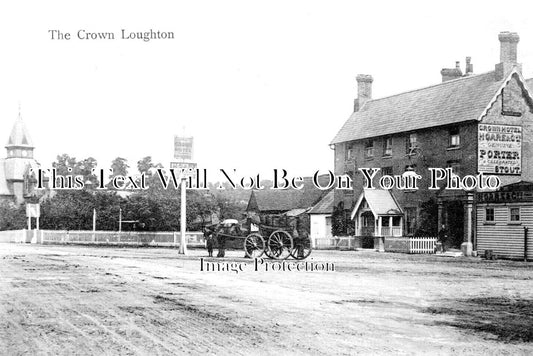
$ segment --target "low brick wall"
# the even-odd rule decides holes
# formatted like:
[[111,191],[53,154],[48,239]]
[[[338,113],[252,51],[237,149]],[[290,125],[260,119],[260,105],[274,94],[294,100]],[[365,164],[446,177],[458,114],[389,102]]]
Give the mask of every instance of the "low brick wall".
[[335,249],[336,250],[354,250],[362,248],[362,241],[363,237],[359,236],[347,236],[345,237],[321,238],[316,238],[312,241],[314,249],[321,250]]
[[407,237],[385,237],[384,246],[385,252],[392,252],[409,253],[409,238]]

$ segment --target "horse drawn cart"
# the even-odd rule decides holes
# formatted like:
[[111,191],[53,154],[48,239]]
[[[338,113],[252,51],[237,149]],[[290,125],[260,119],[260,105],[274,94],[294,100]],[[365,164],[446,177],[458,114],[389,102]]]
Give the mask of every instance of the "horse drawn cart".
[[213,238],[218,242],[219,250],[218,257],[224,257],[225,244],[228,239],[235,240],[242,240],[245,253],[248,258],[258,258],[265,254],[268,258],[275,259],[286,259],[290,256],[296,259],[301,260],[307,258],[311,252],[311,244],[308,234],[299,234],[298,231],[290,226],[269,226],[265,224],[258,224],[259,230],[251,233],[249,229],[243,229],[236,219],[227,219],[221,223],[207,228],[204,232],[205,237]]

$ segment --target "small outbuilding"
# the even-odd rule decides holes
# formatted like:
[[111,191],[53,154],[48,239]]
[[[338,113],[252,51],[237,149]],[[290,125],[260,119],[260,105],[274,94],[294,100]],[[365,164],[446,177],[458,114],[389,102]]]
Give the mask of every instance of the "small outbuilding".
[[332,190],[315,205],[312,208],[308,213],[310,217],[310,233],[312,241],[323,238],[332,238],[332,220],[334,197],[334,191]]
[[533,260],[533,240],[531,236],[533,232],[533,182],[521,181],[501,187],[498,191],[484,192],[479,192],[475,195],[477,220],[476,233],[476,245],[479,255],[494,256],[501,258]]

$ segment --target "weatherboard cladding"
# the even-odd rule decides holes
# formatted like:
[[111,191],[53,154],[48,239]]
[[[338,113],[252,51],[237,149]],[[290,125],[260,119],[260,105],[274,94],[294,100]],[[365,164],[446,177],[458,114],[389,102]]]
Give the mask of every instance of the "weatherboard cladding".
[[[531,232],[533,228],[533,205],[530,203],[489,204],[486,203],[477,205],[477,249],[481,255],[486,250],[492,250],[494,254],[501,258],[521,259],[524,255],[524,227],[528,227]],[[509,209],[512,207],[520,207],[520,224],[513,224],[509,222]],[[488,223],[485,220],[485,211],[486,207],[490,207],[494,208],[494,223]],[[533,259],[533,236],[529,231],[528,236],[528,259]]]
[[[384,98],[367,101],[360,110],[352,114],[331,142],[333,144],[409,131],[422,129],[474,120],[478,120],[485,109],[505,80],[496,81],[494,71],[483,74],[468,76],[421,89],[415,90]],[[527,82],[532,86],[533,80]]]

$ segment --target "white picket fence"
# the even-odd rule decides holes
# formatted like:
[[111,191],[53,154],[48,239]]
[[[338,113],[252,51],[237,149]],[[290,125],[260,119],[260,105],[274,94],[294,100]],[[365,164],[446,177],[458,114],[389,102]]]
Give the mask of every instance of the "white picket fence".
[[[162,246],[171,247],[179,246],[180,236],[180,232],[140,232],[88,231],[73,231],[51,230],[39,230],[37,236],[37,242],[45,244],[47,243],[56,244],[85,244],[130,246]],[[188,247],[199,247],[204,246],[203,232],[187,232],[186,234]]]
[[409,237],[409,253],[414,254],[430,254],[435,253],[435,248],[437,241],[437,237]]
[[[402,246],[404,246],[401,251],[413,254],[431,254],[435,253],[435,248],[437,241],[437,237],[402,237]],[[350,237],[322,238],[316,238],[313,240],[314,246],[312,247],[318,250],[337,249],[355,249],[360,247],[362,237],[352,236]]]

